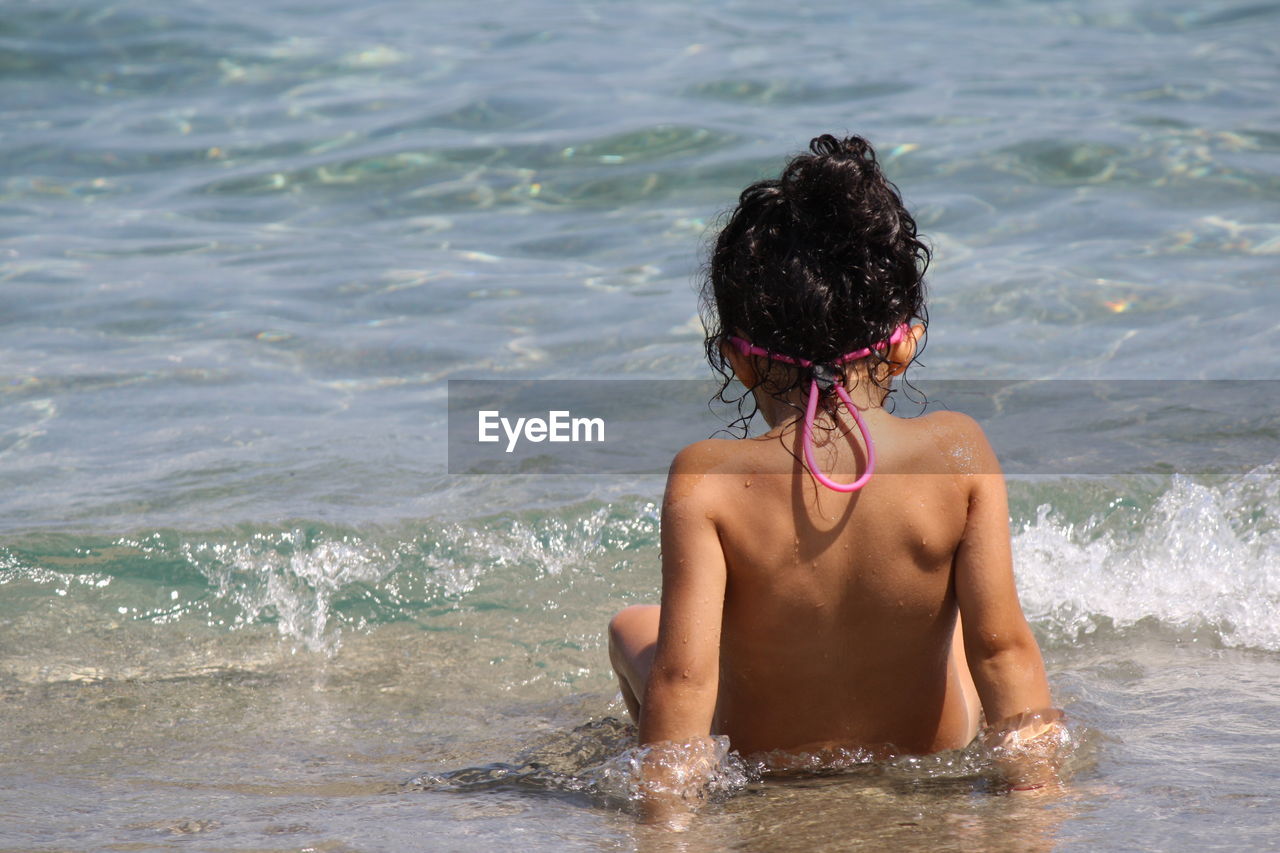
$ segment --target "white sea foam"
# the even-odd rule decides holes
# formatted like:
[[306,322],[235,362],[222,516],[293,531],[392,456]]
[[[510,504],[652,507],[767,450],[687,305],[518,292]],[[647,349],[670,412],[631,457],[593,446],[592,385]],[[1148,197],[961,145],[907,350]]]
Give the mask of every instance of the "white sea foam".
[[339,632],[329,629],[332,601],[338,592],[355,583],[378,583],[389,571],[390,562],[380,549],[356,539],[310,541],[302,530],[276,534],[257,534],[245,542],[205,543],[184,546],[184,554],[218,586],[219,597],[234,601],[241,610],[235,622],[240,625],[257,622],[270,612],[276,616],[278,631],[287,638],[301,640],[312,651],[337,651]]
[[1058,639],[1071,640],[1094,632],[1106,622],[1122,628],[1150,618],[1176,628],[1212,630],[1229,646],[1280,650],[1280,466],[1261,467],[1237,479],[1210,485],[1177,475],[1153,504],[1121,527],[1109,523],[1105,513],[1099,513],[1082,525],[1065,522],[1047,504],[1013,540],[1021,596],[1028,617]]
[[[237,628],[272,620],[282,636],[313,651],[337,652],[343,626],[385,621],[412,615],[423,606],[465,606],[487,580],[494,603],[519,606],[531,584],[540,584],[550,598],[561,596],[579,574],[595,575],[599,561],[626,562],[626,552],[656,545],[657,507],[644,500],[628,507],[599,506],[564,517],[503,518],[470,524],[428,525],[426,530],[409,529],[377,542],[357,534],[301,530],[265,531],[221,541],[202,538],[179,545],[181,556],[215,587],[215,603],[195,608],[215,622]],[[145,539],[119,541],[148,555],[167,553],[169,546]],[[344,605],[352,605],[361,615],[340,612]],[[230,606],[229,617],[221,609]]]

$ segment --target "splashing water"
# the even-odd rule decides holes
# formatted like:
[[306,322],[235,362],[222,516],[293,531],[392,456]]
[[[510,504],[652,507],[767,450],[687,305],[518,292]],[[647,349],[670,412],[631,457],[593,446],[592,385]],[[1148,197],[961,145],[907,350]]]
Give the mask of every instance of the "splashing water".
[[[809,778],[816,776],[843,776],[897,783],[957,783],[1003,789],[1000,767],[1015,752],[1009,746],[988,744],[981,735],[965,748],[928,755],[907,755],[884,759],[862,749],[834,749],[817,752],[776,751],[744,757],[731,750],[727,736],[711,738],[711,752],[667,745],[665,749],[636,745],[636,727],[610,716],[550,735],[512,761],[420,775],[405,783],[406,788],[463,793],[500,789],[534,792],[567,792],[580,794],[606,805],[634,808],[654,787],[645,780],[644,766],[655,758],[672,769],[676,793],[687,799],[721,802],[767,779]],[[1034,742],[1037,761],[1051,768],[1051,776],[1065,782],[1095,758],[1097,733],[1076,722],[1070,721]],[[700,768],[695,778],[689,768]]]
[[[554,791],[579,793],[607,804],[633,807],[644,795],[646,786],[641,770],[654,749],[635,745],[636,728],[611,716],[551,736],[520,755],[514,763],[497,763],[419,776],[405,784],[410,788],[463,792],[502,788],[532,791]],[[688,784],[698,786],[699,794],[713,800],[721,800],[741,791],[758,778],[738,754],[730,751],[728,737],[712,737],[712,754],[699,756],[704,771],[697,780],[685,779]]]
[[343,629],[370,630],[378,624],[412,618],[425,610],[467,607],[483,586],[492,591],[510,581],[497,601],[515,607],[510,590],[540,590],[554,606],[567,588],[584,579],[607,587],[609,571],[628,566],[633,552],[650,550],[657,542],[658,512],[653,501],[625,502],[571,513],[569,517],[496,518],[473,524],[418,524],[391,536],[320,527],[193,535],[162,533],[115,539],[107,546],[84,544],[74,548],[83,567],[101,566],[107,574],[54,572],[39,565],[41,554],[17,555],[0,549],[0,582],[20,581],[64,590],[71,584],[104,586],[112,582],[111,570],[136,574],[146,564],[151,575],[186,582],[182,601],[175,589],[173,605],[145,607],[123,598],[121,612],[161,625],[191,615],[203,615],[209,625],[236,629],[272,622],[280,636],[311,651],[337,654]]
[[[1146,512],[1113,501],[1112,513],[1096,514],[1083,524],[1064,523],[1049,506],[1040,506],[1036,520],[1013,538],[1023,604],[1030,619],[1045,628],[1053,640],[1071,642],[1108,624],[1124,629],[1148,618],[1178,628],[1194,630],[1208,628],[1228,646],[1280,649],[1280,475],[1280,468],[1270,465],[1214,488],[1178,475]],[[1136,515],[1117,525],[1115,513]]]
[[340,643],[340,632],[328,630],[334,596],[354,584],[376,584],[389,574],[392,565],[383,551],[356,538],[312,542],[304,530],[295,530],[287,533],[254,535],[249,542],[185,544],[182,552],[194,564],[210,565],[209,579],[216,584],[220,596],[234,601],[240,609],[235,624],[248,625],[274,613],[281,636],[303,640],[308,650],[336,653]]

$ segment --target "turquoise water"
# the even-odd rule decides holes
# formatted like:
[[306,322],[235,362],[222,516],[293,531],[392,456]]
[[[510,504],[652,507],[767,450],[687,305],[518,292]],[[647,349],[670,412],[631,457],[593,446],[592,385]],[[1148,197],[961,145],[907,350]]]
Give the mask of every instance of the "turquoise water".
[[[407,849],[840,849],[857,844],[912,849],[1255,849],[1276,846],[1280,643],[1280,458],[1222,476],[1019,477],[1010,483],[1020,590],[1047,657],[1051,680],[1082,741],[1068,792],[1046,801],[995,795],[964,762],[875,768],[844,778],[749,785],[677,839],[639,826],[592,782],[627,741],[601,635],[610,612],[657,596],[657,478],[591,476],[497,478],[446,473],[446,380],[487,378],[705,378],[693,290],[705,231],[741,188],[822,131],[870,136],[936,249],[924,379],[1279,379],[1280,5],[1242,2],[909,2],[874,11],[833,3],[517,3],[116,3],[16,0],[0,19],[0,849]],[[430,784],[466,768],[478,786]]]

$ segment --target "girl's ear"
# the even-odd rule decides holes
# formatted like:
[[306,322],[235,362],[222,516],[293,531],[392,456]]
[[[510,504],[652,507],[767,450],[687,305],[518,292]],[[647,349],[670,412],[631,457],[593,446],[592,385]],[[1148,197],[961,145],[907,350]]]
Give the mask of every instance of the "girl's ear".
[[732,344],[726,339],[721,339],[720,348],[722,355],[729,363],[735,376],[743,386],[750,389],[755,387],[758,381],[758,376],[754,366],[753,359],[743,354]]
[[891,347],[888,355],[889,375],[893,376],[902,375],[915,357],[919,344],[925,333],[926,329],[923,324],[910,326],[908,333],[897,343]]

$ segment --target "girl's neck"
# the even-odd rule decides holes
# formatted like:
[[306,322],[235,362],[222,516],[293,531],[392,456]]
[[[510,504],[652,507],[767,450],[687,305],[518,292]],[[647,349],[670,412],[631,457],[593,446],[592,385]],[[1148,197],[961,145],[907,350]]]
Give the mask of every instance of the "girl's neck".
[[[752,391],[758,409],[771,429],[793,420],[802,420],[809,397],[810,384],[806,382],[777,397],[758,387]],[[873,381],[866,370],[851,368],[845,373],[846,381],[844,386],[851,399],[864,415],[869,411],[882,408],[888,393],[888,385],[882,386]],[[833,392],[822,399],[829,401],[837,399]],[[819,403],[819,418],[827,407]]]

